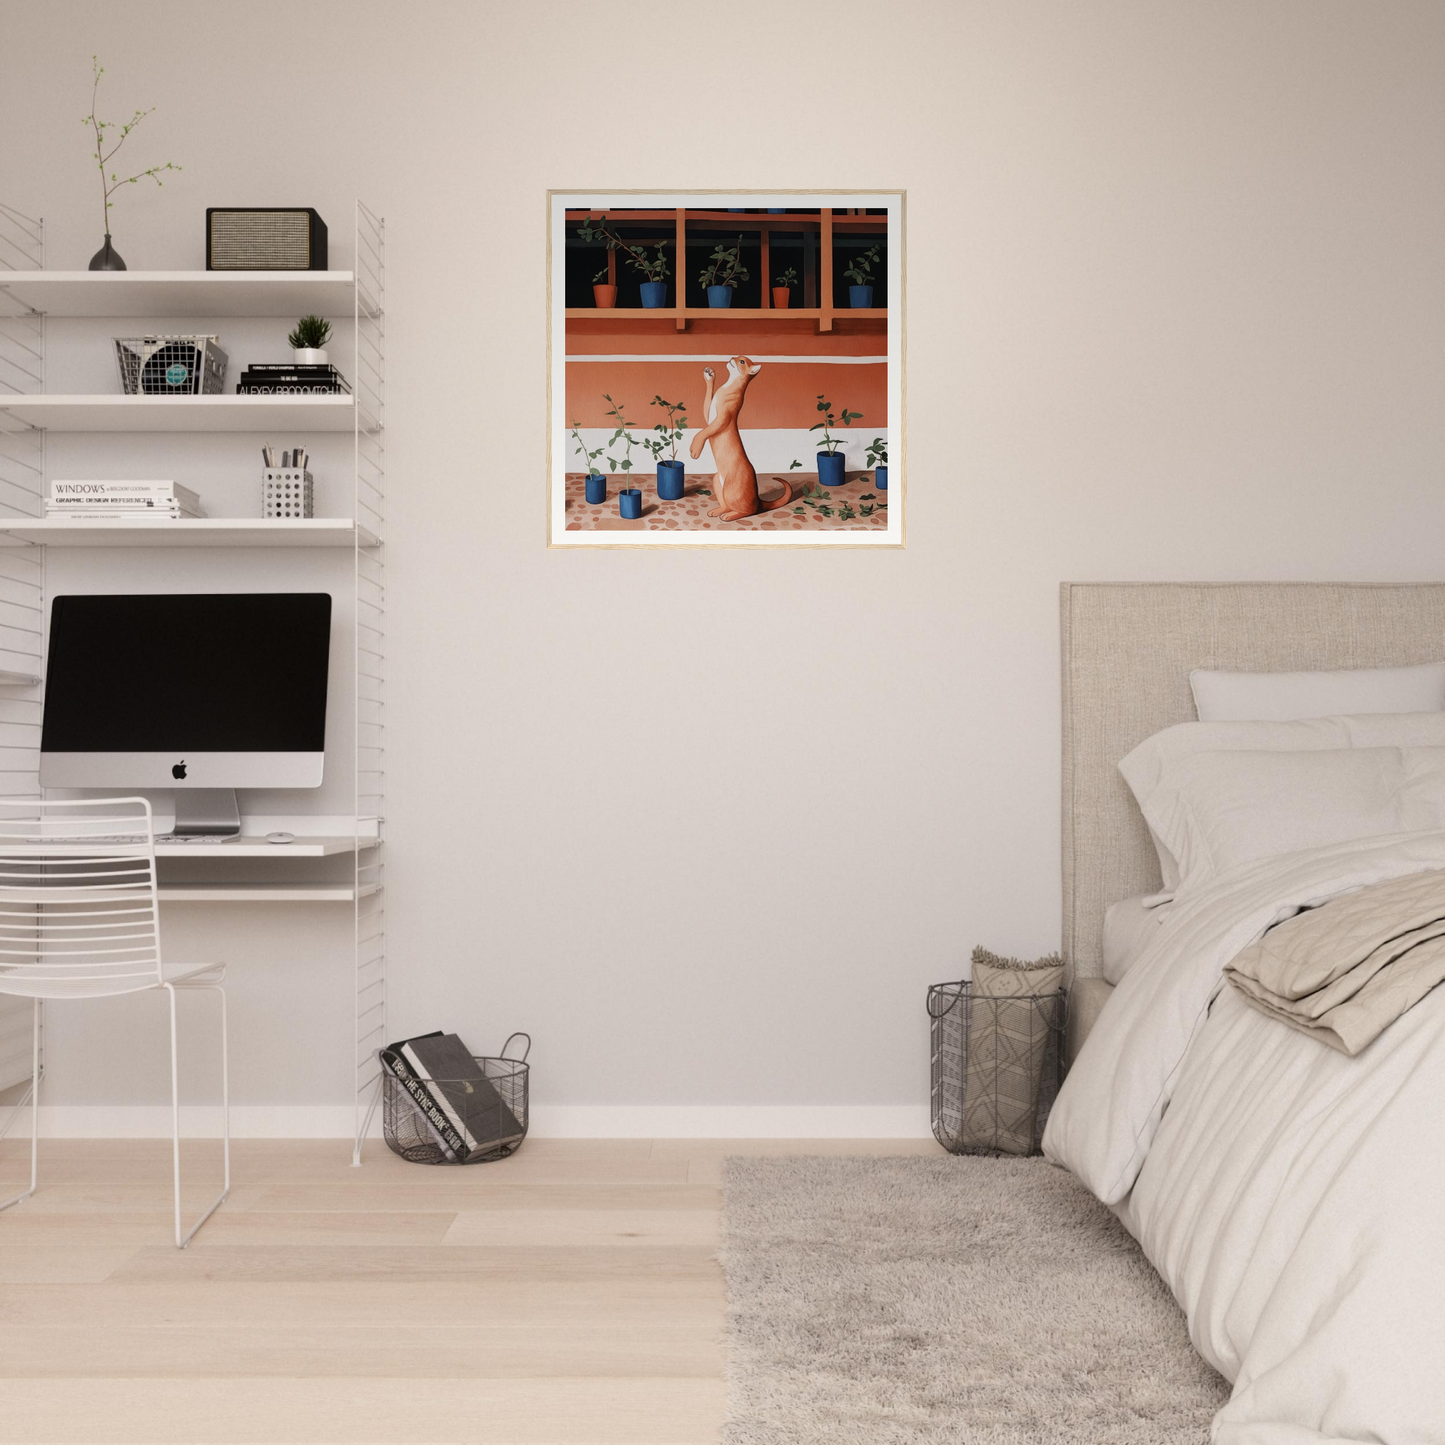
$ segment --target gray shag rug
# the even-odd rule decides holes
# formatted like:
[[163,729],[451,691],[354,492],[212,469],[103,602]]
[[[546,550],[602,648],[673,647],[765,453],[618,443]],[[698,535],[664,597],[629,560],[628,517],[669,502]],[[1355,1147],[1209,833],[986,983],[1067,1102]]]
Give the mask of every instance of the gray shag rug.
[[1205,1445],[1212,1416],[1228,1399],[1229,1386],[1193,1351],[1181,1312],[1126,1230],[1068,1174],[1039,1159],[916,1157],[729,1158],[725,1163],[722,1261],[727,1279],[729,1344],[727,1445],[1150,1445]]

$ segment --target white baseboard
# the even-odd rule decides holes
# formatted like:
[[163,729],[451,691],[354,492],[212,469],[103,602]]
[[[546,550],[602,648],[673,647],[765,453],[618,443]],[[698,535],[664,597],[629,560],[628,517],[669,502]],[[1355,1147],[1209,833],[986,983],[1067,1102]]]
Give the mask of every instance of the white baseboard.
[[[865,1106],[624,1106],[539,1105],[532,1108],[531,1135],[540,1138],[924,1138],[930,1133],[927,1105]],[[167,1106],[41,1106],[41,1133],[49,1138],[161,1138],[170,1136],[171,1116]],[[285,1106],[232,1106],[231,1129],[234,1138],[351,1138],[354,1132],[354,1112],[346,1105]],[[213,1106],[182,1107],[182,1133],[188,1137],[214,1137],[220,1130],[219,1110]],[[10,1128],[11,1139],[29,1133],[28,1111],[22,1111]],[[373,1118],[372,1135],[380,1134],[379,1118]],[[0,1127],[5,1123],[9,1110],[0,1110]]]
[[551,1105],[534,1109],[531,1130],[537,1137],[576,1138],[924,1138],[931,1136],[928,1105],[854,1106],[613,1106]]

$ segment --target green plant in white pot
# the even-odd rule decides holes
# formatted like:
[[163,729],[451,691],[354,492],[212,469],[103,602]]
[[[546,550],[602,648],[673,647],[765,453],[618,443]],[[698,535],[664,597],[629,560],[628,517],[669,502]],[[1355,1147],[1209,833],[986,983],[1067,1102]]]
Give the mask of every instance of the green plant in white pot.
[[314,314],[301,317],[287,339],[288,345],[292,347],[294,360],[299,365],[325,365],[329,359],[325,346],[331,334],[330,322]]

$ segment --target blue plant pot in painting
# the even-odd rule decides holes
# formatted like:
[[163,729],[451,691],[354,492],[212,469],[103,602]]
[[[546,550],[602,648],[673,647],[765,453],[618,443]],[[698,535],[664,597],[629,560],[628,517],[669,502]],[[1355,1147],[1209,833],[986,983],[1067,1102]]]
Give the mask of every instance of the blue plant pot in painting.
[[870,285],[849,285],[850,308],[872,308],[874,288]]
[[888,489],[888,467],[885,465],[880,465],[875,468],[874,483],[876,490],[885,491]]
[[745,213],[746,208],[734,208],[730,207],[728,209],[729,213]]
[[836,453],[820,452],[817,456],[819,483],[825,490],[843,486],[845,478],[845,456],[840,452]]
[[642,306],[646,308],[660,308],[666,306],[667,282],[643,282],[640,287]]
[[595,473],[589,473],[585,480],[585,493],[587,503],[595,505],[605,502],[607,495],[606,477],[601,474]]
[[627,488],[619,491],[618,497],[620,516],[625,519],[640,519],[642,508],[642,498],[640,489],[634,488]]
[[684,465],[681,461],[661,460],[657,466],[657,494],[660,501],[679,501],[684,496],[685,472]]
[[706,288],[708,301],[708,305],[713,308],[725,308],[730,307],[733,294],[733,287],[726,285],[713,285]]
[[768,214],[786,214],[786,208],[768,208]]

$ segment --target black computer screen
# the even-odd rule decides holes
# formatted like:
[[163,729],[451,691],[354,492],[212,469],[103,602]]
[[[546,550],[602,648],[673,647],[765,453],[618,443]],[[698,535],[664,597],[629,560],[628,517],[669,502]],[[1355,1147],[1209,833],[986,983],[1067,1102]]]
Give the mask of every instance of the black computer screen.
[[57,595],[52,602],[42,733],[42,752],[319,752],[324,751],[331,597],[323,593],[268,593],[260,594]]

